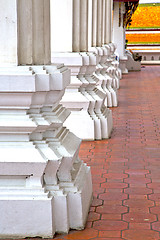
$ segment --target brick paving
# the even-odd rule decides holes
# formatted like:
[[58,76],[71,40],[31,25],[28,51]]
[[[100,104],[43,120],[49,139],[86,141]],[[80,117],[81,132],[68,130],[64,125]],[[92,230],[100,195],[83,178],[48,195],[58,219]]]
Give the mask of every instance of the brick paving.
[[114,129],[111,138],[108,140],[88,142],[83,142],[81,146],[80,156],[91,168],[93,180],[93,201],[90,210],[87,222],[86,229],[81,231],[70,231],[68,235],[57,235],[54,239],[67,239],[84,240],[88,239],[113,240],[160,240],[160,66],[147,66],[140,72],[133,72],[125,75],[121,81],[121,87],[118,92],[119,98],[119,106],[113,109]]

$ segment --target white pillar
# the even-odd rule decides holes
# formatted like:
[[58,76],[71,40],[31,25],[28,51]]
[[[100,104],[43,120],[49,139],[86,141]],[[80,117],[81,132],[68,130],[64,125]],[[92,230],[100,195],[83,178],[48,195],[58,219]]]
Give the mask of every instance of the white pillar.
[[80,20],[80,51],[83,52],[87,52],[88,50],[88,3],[89,5],[88,0],[81,0],[81,8],[80,15],[81,13]]
[[[49,18],[49,14],[45,12],[49,12],[49,1],[47,0],[44,5],[44,0],[40,0],[37,5],[36,1],[29,0],[27,1],[23,0],[19,1],[17,0],[9,1],[1,0],[1,6],[0,10],[1,18],[1,24],[0,47],[1,54],[0,59],[0,63],[3,64],[23,65],[24,64],[46,64],[50,63],[50,33],[49,29],[50,23]],[[45,21],[41,21],[44,17]],[[40,24],[37,26],[37,22]],[[41,39],[41,41],[38,40]]]
[[97,46],[97,30],[98,32],[97,27],[97,16],[98,12],[97,10],[98,4],[97,0],[92,0],[92,6],[89,6],[93,8],[91,9],[92,13],[92,45],[90,46],[95,47]]
[[73,49],[74,52],[79,52],[80,50],[80,46],[81,38],[80,34],[81,28],[81,0],[73,0],[73,14],[72,12],[73,16],[73,37],[72,41]]
[[1,6],[0,10],[1,18],[1,31],[4,33],[0,35],[0,53],[1,51],[0,58],[0,63],[6,64],[10,63],[15,64],[17,64],[17,38],[18,40],[17,31],[17,22],[16,5],[16,1],[7,1],[3,0],[2,2],[1,0]]
[[113,4],[113,0],[105,0],[105,23],[104,27],[105,31],[104,36],[104,44],[108,44],[108,43],[112,42],[112,16]]
[[102,45],[103,29],[103,2],[102,0],[98,0],[97,5],[97,42],[96,46],[101,47]]
[[126,66],[127,57],[125,53],[125,31],[123,27],[123,14],[125,10],[125,6],[123,2],[122,3],[118,2],[114,2],[114,6],[113,21],[113,43],[116,45],[118,54],[119,54],[120,62],[120,67],[122,71],[123,74],[128,73],[128,69],[127,71]]
[[[123,22],[122,15],[123,17],[122,11],[122,7],[123,3],[115,2],[114,3],[114,13],[113,17],[114,15],[113,22],[113,43],[116,44],[117,48],[117,50],[120,56],[124,56],[125,52],[124,45],[125,47],[124,36]],[[121,23],[120,21],[121,18]]]
[[100,1],[93,0],[92,11],[92,43],[94,43],[92,46],[91,50],[95,52],[98,55],[99,61],[96,67],[96,70],[94,74],[98,79],[99,84],[98,88],[106,94],[106,96],[105,105],[109,107],[117,106],[118,100],[117,102],[117,98],[116,89],[113,89],[112,83],[115,77],[108,73],[106,68],[110,67],[106,64],[108,58],[112,58],[111,57],[108,50],[107,50],[105,42],[109,34],[111,35],[111,26],[110,26],[108,30],[108,25],[111,24],[111,21],[106,22],[107,18],[107,14],[110,13],[109,17],[110,16],[112,15],[111,8],[111,1],[108,5],[106,0]]
[[[71,113],[70,117],[66,120],[65,125],[69,128],[80,137],[84,139],[94,140],[95,139],[108,138],[110,134],[111,130],[108,130],[107,119],[105,127],[100,127],[102,123],[104,125],[104,116],[100,116],[103,118],[103,122],[98,115],[101,111],[97,112],[97,105],[96,108],[96,113],[94,110],[97,101],[105,102],[97,96],[99,95],[92,90],[96,88],[96,80],[94,76],[92,79],[92,75],[95,69],[97,62],[97,56],[92,53],[88,53],[88,31],[92,28],[88,28],[88,23],[90,23],[88,16],[91,16],[89,9],[90,3],[88,0],[84,0],[80,1],[76,0],[73,5],[70,5],[73,11],[73,16],[74,21],[71,23],[73,32],[72,33],[73,37],[71,43],[70,41],[70,46],[73,46],[72,53],[53,53],[52,62],[58,62],[65,61],[65,63],[71,70],[72,75],[71,79],[71,83],[66,92],[61,102],[65,106],[71,109]],[[52,18],[57,24],[60,21],[61,15],[56,15]],[[56,12],[60,12],[63,7],[63,1],[61,1],[61,4],[56,8]],[[97,1],[99,8],[99,13],[102,14],[102,0],[101,1],[100,6]],[[102,33],[99,40],[98,40],[96,32],[96,41],[100,41],[101,45],[102,37]],[[53,30],[52,35],[56,35],[57,31],[54,27]],[[101,128],[106,129],[102,135]],[[101,18],[99,16],[99,20],[102,26]],[[103,107],[99,104],[100,108]],[[54,14],[54,11],[50,13]],[[65,36],[62,37],[65,39]],[[89,107],[92,105],[92,108]],[[79,126],[77,129],[77,125]],[[96,23],[97,25],[97,18]],[[63,16],[62,19],[63,22]]]
[[[1,18],[0,25],[1,32],[0,37],[1,48],[2,54],[0,59],[1,65],[7,65],[0,68],[0,150],[1,154],[0,167],[0,238],[17,238],[34,237],[38,236],[46,238],[52,238],[56,232],[68,232],[69,228],[76,229],[84,228],[92,195],[92,190],[90,169],[80,160],[78,156],[81,140],[66,129],[63,124],[70,112],[63,107],[59,103],[70,80],[70,71],[62,64],[45,65],[50,62],[50,0],[2,0],[0,11]],[[77,213],[75,217],[75,210]]]
[[[101,97],[103,94],[103,101],[102,108],[104,109],[103,103],[105,106],[109,106],[109,98],[109,96],[111,100],[111,94],[109,90],[107,88],[107,81],[108,81],[106,72],[105,70],[102,74],[103,67],[101,64],[102,59],[104,56],[105,48],[101,47],[104,41],[105,28],[105,1],[101,0],[101,1],[92,0],[92,5],[90,2],[90,11],[92,14],[92,35],[91,33],[92,39],[92,46],[90,50],[95,52],[97,55],[98,62],[97,63],[95,71],[93,74],[96,79],[98,84],[97,88],[101,93]],[[112,114],[111,110],[107,109],[106,108],[107,113],[106,118],[108,122],[108,128],[109,136],[112,130]],[[102,85],[105,85],[105,91],[102,87]],[[102,129],[102,131],[102,136],[104,133]],[[111,106],[113,106],[113,104],[110,105]]]
[[99,0],[101,1],[95,0],[91,0],[90,3],[90,12],[92,12],[92,47],[101,47],[103,43],[104,44],[107,44],[111,42],[112,36],[112,10],[113,0]]
[[92,42],[92,37],[93,31],[92,33],[93,18],[92,9],[93,5],[93,1],[92,0],[88,0],[88,49],[90,49],[91,48],[93,43]]
[[51,0],[51,52],[72,52],[73,48],[72,42],[73,38],[73,0]]
[[87,51],[88,49],[88,0],[53,0],[51,2],[51,42],[55,44],[51,45],[52,52],[74,52]]

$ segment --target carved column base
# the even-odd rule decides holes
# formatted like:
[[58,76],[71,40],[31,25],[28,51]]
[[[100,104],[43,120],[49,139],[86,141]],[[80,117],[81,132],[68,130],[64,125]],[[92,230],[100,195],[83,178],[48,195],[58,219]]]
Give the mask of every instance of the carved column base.
[[92,49],[99,57],[99,63],[96,68],[95,75],[99,80],[99,89],[101,89],[106,93],[107,97],[107,105],[105,106],[112,107],[117,107],[118,103],[117,90],[119,86],[119,80],[116,76],[115,73],[116,69],[115,68],[112,64],[112,59],[110,53],[106,47],[104,46],[105,47],[100,47],[92,48]]
[[71,111],[70,117],[66,120],[65,125],[73,132],[79,137],[85,140],[99,140],[103,138],[108,138],[112,130],[112,125],[110,120],[108,120],[108,116],[110,119],[112,115],[111,110],[108,110],[107,114],[103,113],[105,106],[104,104],[106,100],[107,96],[105,92],[97,87],[98,78],[93,75],[94,72],[98,63],[98,59],[95,53],[82,52],[84,53],[53,53],[52,61],[59,63],[59,62],[63,61],[67,67],[71,69],[71,73],[72,75],[71,79],[71,83],[67,89],[66,93],[62,99],[61,103]]
[[120,57],[120,61],[119,59],[120,64],[121,65],[119,65],[122,72],[122,74],[128,74],[128,70],[126,66],[128,59],[128,57],[126,56]]
[[1,153],[0,166],[0,204],[1,208],[0,223],[0,238],[14,238],[37,237],[52,238],[56,232],[62,232],[67,233],[70,228],[79,229],[84,228],[92,196],[92,186],[90,168],[85,165],[78,157],[81,140],[62,125],[70,113],[59,102],[63,95],[66,87],[70,81],[70,71],[60,63],[59,65],[39,66],[4,68],[0,70],[0,149]]

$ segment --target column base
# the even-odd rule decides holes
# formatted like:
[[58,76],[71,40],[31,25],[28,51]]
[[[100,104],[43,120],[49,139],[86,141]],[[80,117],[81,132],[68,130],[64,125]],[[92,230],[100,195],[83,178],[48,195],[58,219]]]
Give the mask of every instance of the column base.
[[[98,64],[99,58],[101,58],[92,52],[81,52],[79,53],[54,53],[52,57],[52,61],[59,63],[64,62],[71,71],[71,82],[66,91],[61,101],[62,104],[71,111],[71,114],[65,122],[65,126],[71,130],[76,135],[84,140],[100,140],[103,138],[109,138],[112,126],[110,126],[110,120],[107,119],[108,115],[102,113],[102,108],[106,107],[105,103],[107,100],[107,95],[105,91],[98,88],[97,83],[100,80],[94,74]],[[104,80],[106,78],[102,76]],[[112,98],[110,95],[111,100],[112,102]]]
[[90,169],[78,157],[81,140],[62,125],[70,113],[63,107],[59,103],[70,80],[70,71],[62,65],[58,65],[41,66],[19,67],[0,69],[0,85],[1,89],[0,96],[0,150],[1,154],[0,165],[0,206],[1,210],[0,219],[0,238],[20,238],[33,237],[52,238],[56,232],[61,233],[68,233],[69,229],[84,229],[92,197],[92,185]]
[[4,198],[1,192],[0,201],[0,207],[1,211],[0,220],[0,238],[8,238],[13,239],[31,237],[35,237],[52,238],[55,233],[55,226],[53,225],[52,214],[52,198],[47,198],[47,196],[40,196],[36,197],[35,195],[31,197],[26,196],[22,197],[24,193],[19,195],[19,200],[17,195],[17,197],[9,197]]
[[122,72],[122,74],[128,74],[128,70],[126,66],[126,65],[128,58],[127,56],[122,56],[124,57],[120,57],[120,65],[119,66]]
[[128,51],[126,51],[127,56],[128,58],[128,62],[127,60],[126,66],[129,72],[130,71],[141,71],[141,61],[135,61],[133,58],[132,54]]
[[90,205],[92,200],[92,188],[91,173],[90,168],[86,166],[86,164],[80,162],[74,164],[74,168],[76,172],[75,178],[73,175],[74,181],[74,182],[73,186],[61,183],[61,187],[63,188],[67,195],[68,204],[69,218],[69,224],[71,229],[73,229],[80,230],[85,228],[85,226],[89,210]]
[[72,111],[70,115],[64,123],[65,126],[70,129],[71,132],[74,132],[75,135],[80,138],[84,140],[91,140],[91,141],[95,140],[94,127],[94,121],[92,117],[85,111],[81,110],[82,111]]
[[92,199],[92,186],[91,173],[90,169],[87,165],[80,161],[73,165],[74,170],[72,173],[72,181],[68,182],[62,182],[57,186],[53,185],[49,185],[45,186],[46,191],[48,191],[53,198],[53,206],[52,204],[53,212],[53,217],[55,220],[55,228],[57,233],[68,233],[69,229],[81,230],[85,228],[85,226],[89,210]]

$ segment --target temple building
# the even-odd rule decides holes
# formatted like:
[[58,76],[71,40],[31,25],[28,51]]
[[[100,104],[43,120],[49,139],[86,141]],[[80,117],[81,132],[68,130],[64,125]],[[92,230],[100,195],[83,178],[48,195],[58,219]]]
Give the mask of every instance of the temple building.
[[1,154],[0,165],[0,238],[19,238],[32,237],[53,238],[56,233],[67,233],[71,229],[84,229],[92,199],[92,183],[90,167],[85,164],[79,156],[79,150],[82,140],[95,140],[110,139],[113,128],[112,108],[118,107],[118,90],[120,86],[122,75],[128,73],[132,66],[137,67],[132,56],[125,52],[125,32],[126,26],[138,4],[137,0],[40,0],[0,0],[1,5],[0,12],[0,65],[0,150]]

